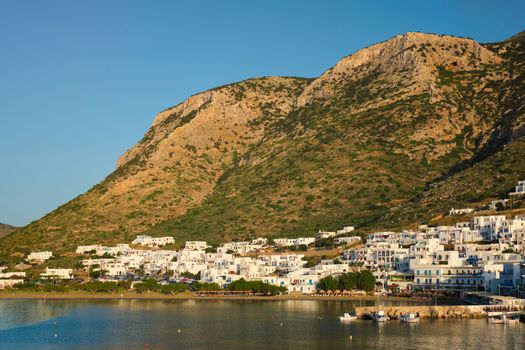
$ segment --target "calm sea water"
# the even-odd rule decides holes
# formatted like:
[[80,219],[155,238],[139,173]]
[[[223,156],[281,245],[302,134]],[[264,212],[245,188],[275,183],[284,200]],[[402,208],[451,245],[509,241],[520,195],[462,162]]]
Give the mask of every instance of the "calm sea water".
[[355,303],[344,301],[152,301],[144,300],[92,301],[0,300],[0,349],[207,349],[378,349],[525,349],[525,324],[503,326],[490,324],[485,320],[422,320],[419,325],[406,325],[395,320],[383,325],[364,320],[342,325],[338,319],[339,315],[352,310]]

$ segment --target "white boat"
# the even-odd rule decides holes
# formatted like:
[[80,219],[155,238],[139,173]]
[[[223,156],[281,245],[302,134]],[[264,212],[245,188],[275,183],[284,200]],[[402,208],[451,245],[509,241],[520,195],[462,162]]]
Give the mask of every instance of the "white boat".
[[339,316],[340,321],[343,322],[357,320],[357,316],[355,315],[351,315],[348,313],[344,313],[344,315],[343,316]]
[[519,323],[519,319],[517,318],[507,318],[506,315],[502,315],[499,317],[493,317],[489,318],[489,321],[494,324],[515,324]]
[[415,313],[409,313],[405,315],[402,315],[399,317],[400,321],[407,323],[417,323],[421,320],[420,319]]
[[371,315],[373,321],[378,322],[385,322],[389,320],[388,316],[387,316],[383,310],[378,310],[377,312],[373,312]]

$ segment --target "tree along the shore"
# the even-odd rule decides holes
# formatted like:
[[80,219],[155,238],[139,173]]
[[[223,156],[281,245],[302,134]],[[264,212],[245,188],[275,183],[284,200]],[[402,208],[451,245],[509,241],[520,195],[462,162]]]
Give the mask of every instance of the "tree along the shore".
[[363,290],[368,292],[374,290],[375,286],[375,278],[371,271],[367,270],[364,270],[359,272],[354,272],[344,273],[337,277],[329,276],[320,279],[317,285],[317,290],[350,290],[354,289]]

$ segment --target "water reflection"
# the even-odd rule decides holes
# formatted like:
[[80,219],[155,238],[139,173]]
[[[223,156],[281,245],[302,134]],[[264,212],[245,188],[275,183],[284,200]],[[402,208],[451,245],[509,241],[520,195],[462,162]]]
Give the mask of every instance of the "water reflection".
[[2,300],[0,303],[0,330],[36,323],[63,315],[71,311],[71,309],[80,306],[76,303],[72,304],[53,301],[37,300]]
[[[359,301],[232,301],[163,300],[70,301],[13,301],[0,300],[1,319],[4,326],[0,333],[0,349],[144,349],[146,345],[151,349],[269,349],[336,349],[415,348],[420,349],[465,348],[524,349],[525,343],[524,324],[513,327],[489,324],[486,320],[422,320],[419,325],[406,325],[394,320],[384,325],[362,320],[345,324],[339,323],[338,316],[359,305]],[[373,305],[368,300],[362,305]]]

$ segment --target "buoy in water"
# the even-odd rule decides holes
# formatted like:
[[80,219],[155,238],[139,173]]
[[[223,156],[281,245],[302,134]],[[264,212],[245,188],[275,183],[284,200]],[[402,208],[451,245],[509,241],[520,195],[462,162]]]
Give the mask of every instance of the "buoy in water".
[[59,335],[55,333],[54,336],[55,337],[57,337]]

